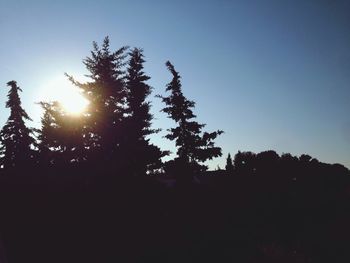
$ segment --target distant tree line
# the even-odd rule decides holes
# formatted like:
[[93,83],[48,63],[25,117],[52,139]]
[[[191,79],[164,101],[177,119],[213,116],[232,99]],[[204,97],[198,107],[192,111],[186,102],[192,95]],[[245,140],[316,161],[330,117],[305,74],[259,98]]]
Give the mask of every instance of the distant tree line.
[[223,132],[219,131],[210,133],[202,131],[204,125],[197,122],[192,111],[196,103],[189,100],[183,95],[181,87],[180,76],[171,63],[167,61],[166,65],[173,78],[165,89],[171,94],[167,96],[159,96],[165,104],[163,111],[175,122],[176,126],[168,130],[167,139],[175,141],[177,149],[177,155],[174,160],[164,163],[161,158],[168,155],[170,151],[163,151],[157,146],[151,143],[148,136],[160,131],[152,127],[153,116],[150,112],[151,104],[147,99],[153,89],[146,83],[150,78],[144,71],[144,59],[143,50],[138,48],[130,49],[124,46],[115,51],[111,51],[109,38],[105,37],[101,48],[95,41],[90,56],[82,61],[89,73],[90,80],[84,83],[78,82],[73,76],[66,74],[69,80],[82,91],[82,95],[90,102],[87,108],[80,116],[74,116],[68,112],[56,101],[45,101],[39,102],[44,111],[41,120],[41,127],[37,129],[27,127],[24,120],[31,120],[21,105],[19,92],[22,91],[14,80],[7,83],[10,88],[6,105],[10,110],[10,116],[0,133],[1,147],[1,167],[3,171],[22,171],[29,168],[40,168],[44,169],[56,167],[85,166],[95,166],[111,171],[121,171],[139,175],[158,171],[162,169],[172,173],[184,173],[194,175],[207,169],[203,162],[209,159],[221,156],[221,148],[214,145],[214,139]]
[[239,175],[249,176],[264,175],[264,177],[269,176],[271,179],[278,180],[282,173],[284,178],[288,178],[292,181],[296,181],[298,177],[308,175],[308,176],[324,174],[331,175],[336,178],[336,174],[348,175],[349,170],[341,164],[327,164],[321,162],[307,154],[303,154],[298,157],[294,156],[289,153],[284,153],[280,156],[274,150],[269,150],[258,153],[248,151],[244,152],[239,151],[235,155],[233,159],[229,153],[227,157],[224,174],[227,175],[234,175],[241,176]]

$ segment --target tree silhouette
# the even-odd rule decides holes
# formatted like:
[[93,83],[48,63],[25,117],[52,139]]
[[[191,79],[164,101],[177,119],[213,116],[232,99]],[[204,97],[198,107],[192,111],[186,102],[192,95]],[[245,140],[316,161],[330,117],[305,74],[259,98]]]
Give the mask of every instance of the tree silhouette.
[[299,158],[300,162],[307,163],[309,163],[312,159],[312,157],[310,155],[306,154],[302,154]]
[[234,169],[233,163],[230,153],[229,153],[226,160],[226,164],[225,166],[226,172],[229,176],[230,175],[233,173]]
[[248,151],[246,152],[242,152],[238,151],[234,158],[234,165],[235,171],[239,173],[240,174],[249,174],[253,173],[256,169],[256,154],[252,152]]
[[84,137],[87,141],[86,144],[89,149],[89,153],[92,154],[91,159],[109,162],[113,159],[116,160],[121,160],[123,156],[119,149],[122,138],[123,130],[123,124],[125,112],[126,95],[125,86],[125,72],[123,71],[124,61],[126,54],[127,47],[123,47],[114,52],[110,51],[109,37],[105,37],[101,48],[97,43],[93,41],[93,49],[90,56],[83,61],[90,74],[88,75],[93,81],[85,83],[80,83],[71,76],[67,75],[73,83],[83,91],[83,95],[88,99],[90,103],[85,115],[85,119]]
[[57,164],[62,165],[66,165],[73,162],[81,162],[86,160],[85,140],[83,136],[84,120],[77,116],[72,115],[64,111],[60,104],[57,102],[41,102],[40,104],[44,110],[44,113],[42,119],[42,126],[38,136],[40,142],[38,147],[40,156],[39,159],[43,165]]
[[130,57],[126,79],[127,103],[128,107],[127,110],[129,115],[126,120],[126,128],[123,152],[129,168],[137,174],[144,174],[147,170],[160,167],[161,163],[160,159],[164,154],[158,147],[150,143],[147,136],[159,131],[151,128],[151,121],[153,117],[150,113],[150,103],[146,101],[147,96],[149,96],[151,92],[151,87],[145,82],[151,78],[143,72],[144,57],[141,49],[135,48],[129,53]]
[[44,111],[43,115],[41,119],[41,129],[38,130],[38,134],[37,138],[39,142],[38,141],[38,146],[39,162],[40,166],[45,167],[49,166],[52,162],[52,152],[54,132],[54,120],[52,114],[50,113],[51,105],[50,103],[41,102],[38,104],[40,104]]
[[258,169],[263,172],[268,173],[268,171],[270,171],[275,167],[276,167],[278,163],[280,158],[278,154],[275,151],[271,150],[267,150],[269,151],[264,151],[257,154],[256,157],[256,169]]
[[169,129],[166,138],[170,140],[174,140],[177,147],[177,157],[174,161],[174,167],[178,168],[177,176],[186,176],[188,180],[188,174],[193,174],[198,173],[207,169],[207,167],[201,163],[209,159],[216,157],[221,156],[221,148],[215,146],[213,140],[223,132],[219,130],[211,133],[206,132],[202,133],[202,130],[205,125],[192,120],[196,117],[192,110],[195,106],[195,102],[189,100],[183,95],[181,87],[180,76],[172,64],[168,61],[166,62],[166,66],[173,76],[172,81],[167,86],[166,91],[170,91],[172,93],[167,97],[159,96],[166,105],[162,110],[164,112],[177,123],[177,127]]
[[34,131],[30,128],[26,127],[25,120],[31,120],[31,119],[22,107],[21,102],[18,91],[22,91],[20,87],[18,87],[16,81],[12,80],[6,84],[10,87],[8,94],[8,100],[5,107],[10,108],[10,115],[6,123],[2,129],[0,134],[2,145],[1,149],[4,156],[1,161],[4,168],[7,169],[13,168],[17,169],[27,167],[34,161],[34,152],[32,148],[35,141],[31,135]]

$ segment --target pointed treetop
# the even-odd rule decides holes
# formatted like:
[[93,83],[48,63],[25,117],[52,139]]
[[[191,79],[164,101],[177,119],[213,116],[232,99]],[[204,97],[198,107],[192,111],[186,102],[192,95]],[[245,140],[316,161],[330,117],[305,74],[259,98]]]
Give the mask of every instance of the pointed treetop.
[[226,162],[225,168],[228,173],[232,173],[234,169],[232,157],[231,158],[230,152],[227,157]]
[[26,127],[25,120],[31,120],[30,118],[21,105],[21,101],[18,92],[22,90],[17,86],[16,81],[12,80],[7,83],[10,89],[7,95],[8,99],[6,103],[6,107],[10,109],[10,115],[7,121],[0,132],[0,139],[2,143],[1,148],[3,155],[1,159],[1,163],[4,168],[20,168],[31,163],[31,161],[33,158],[33,152],[31,148],[35,143],[33,136],[32,138],[33,129]]

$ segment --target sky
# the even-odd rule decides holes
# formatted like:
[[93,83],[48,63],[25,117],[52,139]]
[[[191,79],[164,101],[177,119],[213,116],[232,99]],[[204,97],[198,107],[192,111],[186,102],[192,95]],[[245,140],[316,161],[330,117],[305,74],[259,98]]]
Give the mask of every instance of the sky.
[[[64,71],[81,80],[87,72],[82,62],[85,57],[89,56],[93,41],[101,43],[105,36],[109,35],[112,49],[117,49],[124,45],[143,48],[146,60],[145,71],[151,78],[148,83],[154,88],[150,98],[155,119],[153,126],[164,130],[151,139],[163,149],[174,150],[174,145],[161,137],[166,134],[166,129],[174,126],[173,122],[160,112],[162,105],[160,99],[154,98],[156,94],[165,94],[165,86],[172,78],[165,66],[165,61],[170,60],[182,77],[183,91],[186,97],[196,102],[195,112],[199,122],[207,124],[204,130],[211,131],[220,129],[226,132],[215,141],[223,150],[223,156],[210,162],[210,168],[224,167],[227,154],[234,155],[238,150],[258,152],[268,150],[296,155],[306,153],[321,161],[329,163],[340,163],[350,168],[350,1],[334,0],[264,0],[235,0],[151,1],[64,0],[54,1],[0,0],[0,105],[5,105],[7,91],[6,82],[15,79],[23,91],[21,95],[23,106],[34,121],[28,124],[37,127],[40,123],[40,107],[35,103],[45,98],[45,94],[59,94],[65,84]],[[0,107],[0,126],[4,124],[8,116],[8,110]]]

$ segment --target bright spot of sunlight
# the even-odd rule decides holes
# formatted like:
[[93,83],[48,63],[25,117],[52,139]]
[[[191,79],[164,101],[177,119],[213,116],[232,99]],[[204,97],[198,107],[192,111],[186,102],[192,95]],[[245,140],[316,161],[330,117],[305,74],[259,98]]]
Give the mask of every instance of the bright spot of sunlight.
[[78,87],[74,86],[62,73],[62,76],[56,77],[45,83],[43,87],[41,88],[40,101],[58,101],[62,106],[65,111],[70,114],[77,115],[83,113],[87,106],[88,106],[89,102],[81,93]]

